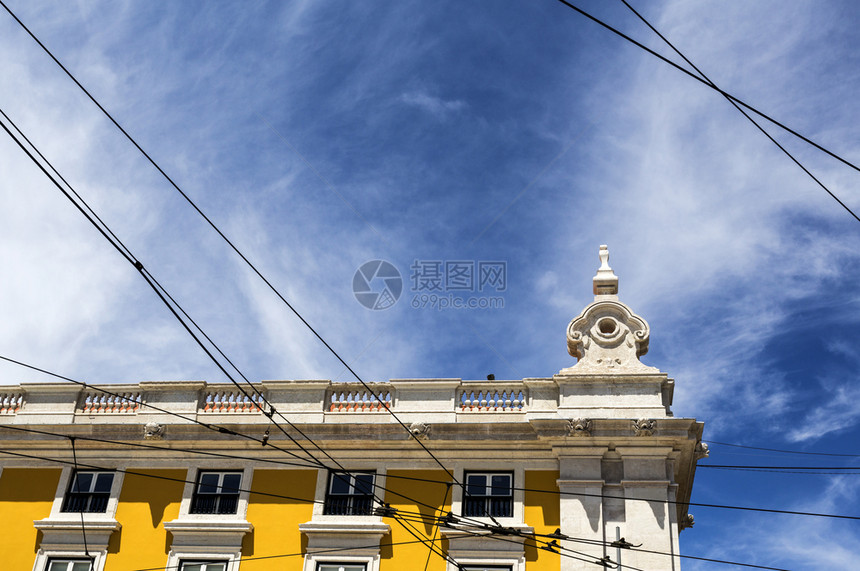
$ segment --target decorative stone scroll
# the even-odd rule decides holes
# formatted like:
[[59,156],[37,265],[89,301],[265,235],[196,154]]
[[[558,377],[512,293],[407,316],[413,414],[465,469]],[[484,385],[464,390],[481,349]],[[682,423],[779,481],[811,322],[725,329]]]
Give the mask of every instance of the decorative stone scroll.
[[577,418],[575,419],[568,420],[568,436],[590,437],[592,434],[593,421],[590,419]]
[[161,424],[154,422],[148,422],[144,427],[144,438],[148,440],[159,440],[163,439],[165,431],[165,426]]
[[409,430],[412,436],[418,439],[423,440],[428,439],[430,435],[432,427],[432,425],[421,422],[415,422],[410,425]]
[[657,421],[650,419],[640,419],[632,421],[632,429],[636,437],[637,436],[652,436],[656,429]]

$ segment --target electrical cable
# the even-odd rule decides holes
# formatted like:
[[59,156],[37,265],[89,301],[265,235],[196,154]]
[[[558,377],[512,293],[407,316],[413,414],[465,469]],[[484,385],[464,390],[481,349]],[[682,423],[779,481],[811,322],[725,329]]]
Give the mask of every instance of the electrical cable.
[[[106,230],[102,228],[103,222],[101,225],[83,208],[72,197],[54,178],[27,148],[11,131],[3,122],[0,122],[3,128],[25,153],[43,172],[62,193],[84,216],[110,243],[128,262],[132,264],[146,282],[162,302],[180,323],[192,338],[210,359],[222,372],[242,393],[248,401],[256,406],[262,413],[267,415],[272,421],[272,416],[276,411],[274,407],[266,400],[264,395],[249,382],[246,377],[242,376],[246,381],[258,394],[264,402],[268,405],[269,409],[268,413],[264,410],[261,404],[253,399],[247,392],[230,374],[223,365],[212,353],[209,349],[177,312],[177,308],[181,309],[183,314],[188,315],[177,303],[176,308],[168,301],[169,295],[160,285],[150,272],[146,271],[142,263],[133,256],[128,249],[124,247],[120,247],[121,241],[117,240],[113,240]],[[275,426],[300,449],[306,453],[312,460],[319,463],[321,467],[325,467],[324,464],[299,443],[281,426],[277,422],[273,422]],[[348,472],[326,452],[313,442],[309,440],[311,443],[344,471]],[[19,133],[26,138],[23,133],[11,119],[0,109],[3,116]],[[407,431],[411,436],[411,431],[392,413],[394,417]],[[206,336],[207,339],[223,356],[223,352]],[[278,415],[283,419],[292,427],[296,428],[290,421],[281,415]],[[52,170],[57,171],[49,161],[45,160]],[[406,530],[417,538],[418,537],[411,529]],[[381,402],[381,399],[371,390],[370,392]],[[439,464],[447,471],[447,469],[430,453]],[[416,439],[429,453],[429,450],[416,438]],[[75,193],[82,203],[87,203]],[[289,451],[290,456],[299,457]],[[381,404],[388,410],[388,408],[383,401]],[[205,332],[200,331],[205,337]],[[30,145],[34,145],[27,139]]]
[[813,452],[792,450],[769,448],[744,445],[707,440],[709,444],[715,444],[725,446],[747,449],[773,452],[790,454],[824,456],[860,458],[860,454],[827,453],[819,452]]
[[[664,503],[678,505],[747,511],[816,517],[822,517],[852,520],[860,520],[860,516],[795,511],[753,507],[668,500],[659,500],[601,494],[591,494],[583,492],[568,492],[557,490],[549,490],[512,486],[511,489],[517,491],[565,496],[586,497],[594,497],[632,501],[645,501],[651,503]],[[162,447],[137,443],[129,443],[76,435],[79,440],[90,440],[124,446],[150,447],[166,451],[175,451],[179,453],[196,452],[192,450]],[[0,429],[4,429],[44,434],[61,438],[69,438],[67,434],[45,431],[13,425],[0,425]],[[410,476],[386,475],[386,478],[399,479],[444,485],[450,483],[446,481]],[[281,463],[275,460],[228,455],[234,459],[251,460],[257,460],[264,462]],[[374,484],[375,487],[402,497],[411,501],[415,500],[388,488]],[[198,451],[201,454],[225,456],[217,453]],[[376,496],[377,501],[382,505],[386,503]],[[436,509],[427,504],[421,504],[426,507]]]
[[[102,235],[139,273],[162,302],[192,337],[197,344],[230,381],[240,390],[250,403],[255,405],[262,413],[267,414],[260,403],[254,400],[239,384],[180,316],[165,296],[166,293],[138,259],[129,250],[110,230],[101,220],[88,212],[92,210],[89,206],[71,186],[68,186],[80,203],[52,176],[45,167],[1,120],[0,125],[22,150],[39,168],[60,191]],[[4,111],[0,108],[0,115],[23,137],[39,156],[44,157],[33,144]],[[281,427],[276,423],[280,430],[286,436],[312,459],[322,465],[317,459]],[[59,176],[59,171],[45,158],[45,163]],[[286,452],[292,456],[300,457],[291,452]],[[213,344],[220,353],[220,348]]]
[[[103,466],[72,461],[4,450],[0,450],[0,454],[39,460],[74,466],[76,470],[82,466],[89,469],[116,472],[153,479],[173,482],[197,484],[196,480],[169,477],[145,472],[137,472],[131,469],[108,468]],[[674,554],[635,547],[629,547],[630,551],[638,551],[674,557],[689,558],[712,562],[779,571],[788,571],[781,569],[757,565],[678,554]],[[601,546],[611,545],[609,542],[564,536],[531,533],[527,534],[518,533],[514,528],[508,528],[507,535],[519,535],[525,537],[545,537]],[[236,488],[239,493],[247,492],[251,496],[263,496],[324,505],[324,501],[267,492],[262,492],[244,488]],[[397,515],[402,518],[417,522],[434,524],[438,526],[440,522],[445,522],[446,518],[426,515],[420,512],[414,512],[397,510]],[[478,522],[472,526],[476,529],[453,528],[475,535],[497,539],[495,536],[489,536],[481,531],[493,531],[494,527],[482,522]],[[471,524],[468,518],[456,516],[457,521]],[[21,429],[18,427],[0,426],[0,428]],[[28,429],[20,430],[44,433],[44,431],[35,431]],[[405,498],[415,502],[414,499],[403,496]],[[423,542],[421,539],[411,543]],[[81,440],[93,440],[81,438]]]
[[[88,549],[83,511],[82,509],[80,513],[82,535],[85,555],[87,558],[91,558],[88,550]],[[69,437],[70,444],[73,458],[74,469],[76,475],[78,470],[78,465],[75,447],[75,437]],[[80,480],[75,476],[74,479],[76,493],[80,494]],[[90,559],[90,571],[92,571],[93,564],[92,559]]]
[[[247,434],[237,432],[219,425],[201,421],[195,418],[162,408],[97,386],[63,376],[35,366],[0,355],[0,359],[32,370],[37,371],[80,386],[86,389],[94,390],[125,401],[147,407],[159,412],[170,415],[195,424],[218,433],[241,437],[262,444],[262,440]],[[165,449],[162,447],[152,446],[136,443],[125,443],[125,445]],[[287,465],[308,466],[318,467],[319,463],[305,464],[298,464],[287,462],[282,462]],[[216,454],[192,450],[187,450],[184,452],[215,455]],[[272,444],[270,447],[289,454],[290,452]],[[304,457],[297,457],[297,459],[307,462]],[[94,438],[86,438],[90,440],[99,440]]]
[[856,219],[860,222],[860,218],[821,181],[806,168],[800,161],[772,136],[735,101],[716,86],[714,82],[682,53],[676,47],[625,0],[620,1],[628,8],[659,37],[703,78],[708,85],[723,95],[728,102],[760,131],[790,159],[828,194]]
[[[389,542],[382,542],[375,544],[353,547],[347,547],[323,549],[313,549],[313,555],[335,553],[346,551],[373,549],[419,543],[419,540],[407,540],[409,541]],[[243,562],[275,559],[279,558],[302,557],[308,554],[305,552],[292,553],[262,556],[242,556],[232,561]],[[173,569],[179,570],[181,564],[173,566],[162,566],[146,568],[138,568],[130,571],[163,571]],[[213,559],[201,562],[207,563],[223,563],[225,559]],[[196,561],[202,561],[197,559]]]
[[318,339],[380,404],[383,409],[390,413],[396,421],[436,462],[456,483],[454,476],[409,428],[400,419],[364,380],[352,368],[299,312],[235,245],[173,180],[95,98],[14,13],[4,2],[0,0],[0,4],[45,52],[87,96],[102,112],[128,139],[188,203],[230,247],[245,263]]
[[[860,171],[860,167],[857,166],[769,116],[734,96],[665,57],[653,50],[566,0],[557,0],[557,1],[654,56],[699,82],[716,91],[731,101],[765,119],[855,170]],[[835,200],[855,219],[860,223],[860,217],[798,162],[764,130],[759,127],[765,134],[787,154]]]

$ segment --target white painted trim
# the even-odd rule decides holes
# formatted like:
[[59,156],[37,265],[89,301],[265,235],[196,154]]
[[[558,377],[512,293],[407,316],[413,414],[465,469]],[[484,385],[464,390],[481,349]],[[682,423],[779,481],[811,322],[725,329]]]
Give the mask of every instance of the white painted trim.
[[241,551],[222,552],[214,551],[190,550],[174,550],[172,547],[168,555],[168,559],[166,569],[170,571],[179,571],[179,564],[184,560],[190,561],[197,560],[213,560],[223,558],[227,564],[226,571],[239,571],[239,567],[241,562]]
[[[104,513],[84,513],[84,521],[95,520],[114,520],[118,504],[118,500],[125,474],[126,466],[117,466],[115,470],[108,503]],[[74,467],[63,467],[49,517],[50,520],[66,520],[73,516],[80,519],[80,512],[65,512],[61,511],[66,492],[70,484],[71,477],[74,472]],[[112,470],[98,470],[83,468],[78,471],[90,471],[95,472]]]
[[305,559],[302,571],[317,571],[317,563],[332,564],[344,563],[347,564],[364,564],[367,571],[379,571],[380,562],[380,558],[379,554],[372,556],[343,555],[338,553],[331,553],[327,554],[308,554]]
[[[52,558],[85,558],[86,556],[82,548],[80,551],[68,550],[46,550],[39,548],[34,562],[33,571],[46,571],[48,562]],[[93,571],[103,571],[107,553],[107,549],[99,551],[90,551],[90,554],[93,558]]]
[[[465,472],[513,472],[513,516],[495,518],[501,525],[508,526],[524,525],[524,481],[525,469],[519,461],[513,468],[510,461],[495,460],[491,461],[456,462],[451,470],[454,474],[457,481],[465,486]],[[452,489],[452,512],[455,516],[462,517],[463,487],[455,485]],[[488,517],[472,517],[468,519],[493,524],[492,519]]]
[[[186,480],[181,501],[179,514],[176,521],[209,521],[226,520],[233,521],[246,519],[249,496],[253,478],[253,467],[246,464],[242,466],[218,465],[203,465],[194,463],[187,468]],[[240,491],[236,514],[190,514],[190,507],[200,471],[237,471],[242,473],[240,488],[244,491]]]
[[[381,523],[383,518],[371,515],[362,516],[324,515],[324,509],[325,499],[329,483],[329,470],[318,469],[317,481],[316,485],[312,515],[312,522],[323,522],[330,521],[334,522],[353,521],[359,524],[368,522]],[[386,467],[380,467],[377,469],[372,469],[356,467],[347,467],[346,471],[350,472],[375,471],[374,486],[375,496],[385,498],[385,492],[383,488],[386,486]],[[380,503],[374,500],[374,507]]]

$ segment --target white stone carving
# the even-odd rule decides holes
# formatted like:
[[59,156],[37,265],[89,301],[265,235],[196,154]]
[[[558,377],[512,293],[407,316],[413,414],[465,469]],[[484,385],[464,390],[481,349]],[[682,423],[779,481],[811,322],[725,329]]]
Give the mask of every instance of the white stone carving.
[[568,436],[582,436],[587,437],[591,436],[593,424],[591,419],[576,418],[568,421]]
[[635,436],[651,436],[656,430],[656,420],[650,419],[639,419],[632,421],[632,428]]
[[415,422],[410,425],[409,429],[411,434],[416,438],[421,440],[429,438],[432,429],[431,425],[421,422]]
[[680,531],[685,529],[694,527],[695,521],[693,514],[688,513],[679,523]]
[[164,425],[154,422],[148,422],[144,427],[144,438],[148,440],[158,440],[163,439],[165,431]]
[[617,278],[608,265],[608,248],[601,246],[600,256],[602,265],[594,279],[595,301],[586,307],[581,314],[570,322],[567,332],[568,353],[579,360],[574,366],[560,370],[559,375],[658,372],[656,368],[645,365],[639,361],[639,357],[647,353],[650,331],[649,326],[645,320],[632,312],[630,308],[617,300]]
[[707,444],[703,442],[698,442],[695,449],[695,459],[698,460],[709,457],[709,448]]

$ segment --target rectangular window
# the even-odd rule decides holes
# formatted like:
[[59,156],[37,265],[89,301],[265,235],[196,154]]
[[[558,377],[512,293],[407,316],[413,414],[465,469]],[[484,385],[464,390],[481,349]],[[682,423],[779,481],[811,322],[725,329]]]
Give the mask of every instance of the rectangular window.
[[180,563],[180,571],[225,571],[227,563],[225,562],[188,562],[184,561]]
[[469,517],[511,517],[513,513],[513,474],[509,472],[501,472],[497,473],[491,472],[466,472],[465,477],[465,491],[463,501],[463,515]]
[[496,566],[474,565],[463,565],[459,567],[461,571],[511,571],[511,566]]
[[365,571],[366,568],[365,564],[345,563],[318,563],[317,571]]
[[91,560],[85,559],[52,559],[49,560],[47,567],[47,571],[91,571]]
[[341,472],[331,472],[329,478],[329,484],[325,500],[324,515],[371,515],[373,506],[374,472],[345,473]]
[[114,476],[114,472],[94,471],[76,471],[72,476],[69,488],[64,499],[61,511],[66,512],[101,513],[106,512]]
[[[189,513],[196,514],[235,514],[237,510],[242,476],[242,472],[228,472],[200,471],[198,477]],[[208,568],[202,567],[203,571],[217,571],[217,567]],[[195,571],[199,569],[191,567]]]

